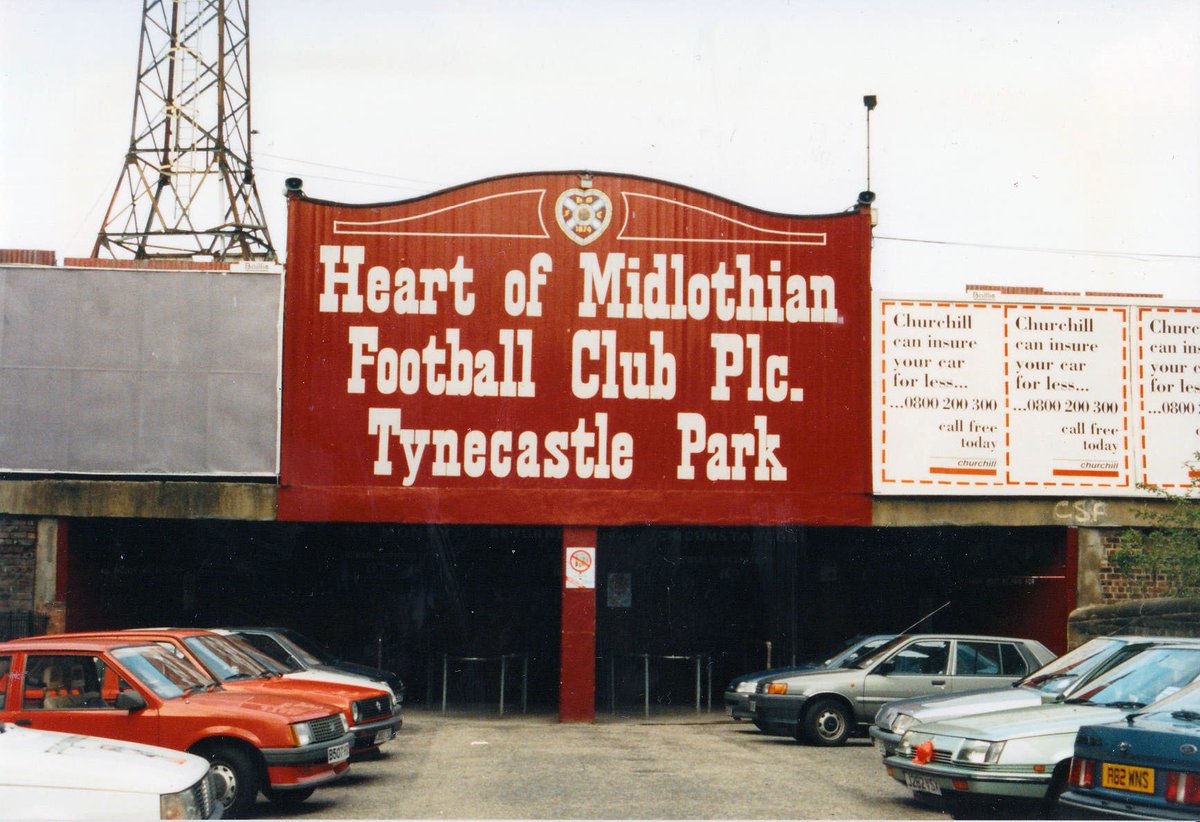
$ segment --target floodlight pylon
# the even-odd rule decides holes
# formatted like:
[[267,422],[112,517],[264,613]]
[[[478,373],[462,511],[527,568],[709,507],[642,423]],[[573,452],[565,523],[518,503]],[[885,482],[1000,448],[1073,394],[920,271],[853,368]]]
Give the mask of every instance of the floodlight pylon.
[[92,257],[147,259],[276,260],[255,180],[251,157],[249,0],[144,0],[131,137],[122,171],[93,249]]

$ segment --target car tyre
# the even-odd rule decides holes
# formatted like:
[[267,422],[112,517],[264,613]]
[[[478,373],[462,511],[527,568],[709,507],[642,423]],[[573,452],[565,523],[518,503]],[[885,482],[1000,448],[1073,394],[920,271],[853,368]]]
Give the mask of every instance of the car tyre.
[[1040,818],[1047,819],[1053,819],[1058,818],[1058,800],[1060,796],[1066,789],[1069,776],[1069,762],[1062,762],[1057,765],[1054,771],[1044,799],[1041,804],[1040,811]]
[[851,717],[843,704],[831,697],[815,700],[806,710],[802,719],[799,735],[812,744],[823,746],[839,746],[845,743],[851,732]]
[[308,799],[314,792],[315,788],[310,787],[294,790],[274,790],[270,788],[264,788],[263,793],[267,800],[273,805],[280,808],[296,808]]
[[200,753],[210,761],[217,788],[216,800],[221,802],[224,810],[223,815],[228,818],[243,818],[253,806],[259,789],[259,776],[256,764],[248,754],[233,745],[219,745],[204,750]]

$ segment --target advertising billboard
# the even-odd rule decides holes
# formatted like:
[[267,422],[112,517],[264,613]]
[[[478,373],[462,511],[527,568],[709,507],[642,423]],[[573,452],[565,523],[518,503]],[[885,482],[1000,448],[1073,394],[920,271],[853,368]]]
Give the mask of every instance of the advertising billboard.
[[494,178],[400,203],[356,206],[291,196],[284,304],[280,519],[593,525],[645,523],[688,524],[867,523],[870,517],[869,296],[870,215],[862,208],[825,216],[790,216],[756,210],[701,192],[653,180],[604,174],[545,173]]
[[978,301],[880,297],[875,301],[874,414],[875,464],[874,491],[879,494],[1148,496],[1147,484],[1171,491],[1183,490],[1199,475],[1193,459],[1200,442],[1200,307],[1122,304],[1114,300]]

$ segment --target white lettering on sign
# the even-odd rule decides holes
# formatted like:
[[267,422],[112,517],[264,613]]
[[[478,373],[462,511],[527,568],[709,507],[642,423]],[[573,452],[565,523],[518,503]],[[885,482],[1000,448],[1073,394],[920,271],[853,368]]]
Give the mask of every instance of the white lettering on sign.
[[572,337],[572,394],[583,399],[590,399],[598,395],[605,399],[621,398],[636,399],[669,400],[674,398],[676,389],[676,360],[674,355],[665,351],[663,331],[649,331],[650,352],[620,351],[617,346],[617,333],[613,330],[579,330]]
[[578,316],[587,318],[596,317],[599,305],[603,305],[608,318],[695,320],[705,320],[712,314],[721,322],[745,321],[783,323],[837,323],[839,318],[835,303],[834,278],[828,275],[805,276],[794,274],[784,277],[780,260],[770,260],[768,276],[752,272],[750,255],[740,254],[735,257],[736,277],[722,261],[715,272],[686,274],[683,254],[654,254],[652,271],[644,274],[640,271],[641,259],[620,253],[607,253],[602,265],[595,252],[580,252],[580,264],[584,279],[583,299],[578,306]]
[[365,394],[367,384],[364,374],[369,370],[373,372],[375,390],[384,396],[399,393],[411,395],[423,390],[431,396],[532,397],[536,395],[536,385],[532,378],[532,330],[499,329],[498,334],[499,352],[488,349],[473,351],[461,346],[461,329],[449,328],[443,332],[444,344],[439,343],[436,336],[431,336],[422,348],[397,349],[379,346],[379,331],[376,327],[350,326],[348,335],[351,349],[350,375],[347,381],[347,394]]
[[394,273],[384,266],[372,266],[363,278],[360,273],[366,256],[363,246],[335,246],[323,245],[318,252],[323,268],[323,287],[318,303],[319,312],[362,313],[365,308],[375,314],[385,313],[433,315],[439,313],[439,298],[448,291],[452,292],[454,310],[460,315],[471,315],[475,307],[475,297],[468,289],[474,278],[473,270],[465,267],[463,257],[459,256],[452,268],[398,268]]
[[[476,270],[462,254],[434,261],[368,261],[364,245],[321,245],[318,312],[353,315],[342,336],[346,396],[368,396],[366,427],[373,476],[396,476],[408,488],[437,477],[625,481],[634,475],[634,437],[604,411],[572,412],[568,421],[522,427],[500,424],[489,430],[460,420],[437,427],[419,416],[430,414],[428,405],[393,406],[386,398],[506,398],[554,403],[559,398],[540,395],[537,374],[546,358],[561,370],[566,355],[535,354],[535,336],[558,331],[526,322],[546,315],[548,305],[563,305],[562,289],[575,288],[566,304],[592,326],[568,323],[561,343],[569,348],[570,399],[591,401],[632,400],[648,403],[677,401],[684,383],[709,402],[733,405],[800,403],[806,399],[800,381],[811,363],[800,361],[792,342],[766,324],[840,324],[833,275],[785,271],[783,260],[737,254],[705,271],[690,269],[685,253],[654,254],[647,260],[622,253],[579,252],[577,277],[564,277],[547,251],[531,253],[527,264],[476,281]],[[784,437],[767,413],[752,414],[751,424],[715,422],[716,414],[673,410],[679,439],[677,453],[666,444],[665,476],[676,453],[675,479],[731,483],[788,481]],[[668,320],[727,324],[707,336],[707,350],[677,327],[638,328],[635,336],[619,320]],[[464,320],[480,309],[511,318],[500,328]],[[960,351],[937,351],[946,368],[965,367]],[[693,360],[682,369],[681,352],[693,345]]]
[[787,469],[779,460],[774,451],[780,446],[780,436],[768,433],[766,416],[754,416],[754,431],[728,434],[717,432],[708,435],[706,420],[702,414],[687,412],[677,414],[677,426],[680,433],[680,458],[675,476],[681,480],[693,480],[697,474],[692,459],[699,455],[708,455],[705,470],[705,478],[711,481],[746,481],[749,460],[753,458],[755,462],[753,476],[754,481],[787,481]]
[[370,408],[368,414],[367,434],[376,438],[377,454],[372,473],[379,476],[393,475],[393,445],[399,444],[404,463],[403,484],[411,487],[421,475],[436,477],[506,477],[563,479],[570,476],[581,479],[628,479],[632,473],[634,452],[632,436],[626,432],[610,432],[607,413],[595,413],[591,425],[580,417],[574,429],[543,432],[496,429],[489,434],[475,428],[465,431],[404,427],[401,408]]

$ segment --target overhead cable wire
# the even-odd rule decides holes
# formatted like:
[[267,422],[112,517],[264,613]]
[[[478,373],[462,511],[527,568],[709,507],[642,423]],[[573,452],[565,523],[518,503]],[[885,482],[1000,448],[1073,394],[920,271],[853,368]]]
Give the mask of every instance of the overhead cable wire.
[[1176,254],[1149,252],[1125,252],[1021,246],[924,239],[888,236],[876,234],[873,239],[922,244],[980,248],[987,249],[1025,252],[1137,259],[1145,258],[1191,260],[1200,259],[1200,255],[1190,254]]
[[435,187],[439,184],[429,181],[388,174],[367,170],[294,158],[262,152],[257,152],[258,156],[313,166],[366,175],[373,177],[394,179],[418,185]]
[[[313,179],[340,182],[352,184],[385,188],[390,190],[422,193],[427,192],[427,188],[416,188],[412,186],[404,186],[393,183],[376,182],[314,174],[310,175],[305,174],[308,178]],[[294,170],[285,170],[256,164],[255,168],[258,170],[287,175],[294,173]]]

